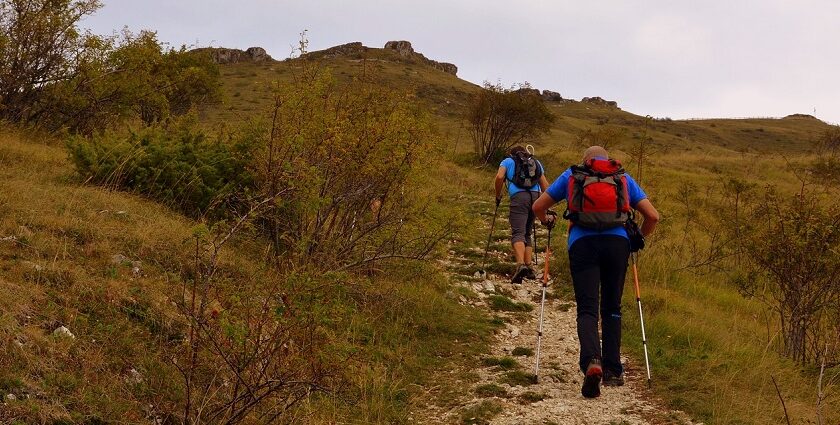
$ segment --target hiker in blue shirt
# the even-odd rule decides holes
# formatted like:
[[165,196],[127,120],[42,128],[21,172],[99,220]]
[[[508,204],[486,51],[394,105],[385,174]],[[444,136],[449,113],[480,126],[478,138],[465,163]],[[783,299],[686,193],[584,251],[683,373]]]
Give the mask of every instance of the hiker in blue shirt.
[[[543,166],[522,146],[514,146],[510,152],[510,156],[501,162],[495,178],[495,188],[496,206],[500,203],[505,182],[509,182],[508,191],[510,198],[510,204],[509,221],[511,229],[511,243],[517,267],[512,279],[512,283],[521,284],[523,279],[536,279],[532,266],[533,249],[531,237],[535,217],[531,208],[534,202],[548,186]],[[516,182],[527,186],[523,187],[518,186]]]
[[[569,211],[563,216],[571,220],[568,241],[569,264],[577,306],[577,328],[580,344],[580,368],[585,375],[582,392],[585,397],[592,398],[599,396],[601,379],[609,386],[624,385],[623,368],[620,360],[621,322],[621,300],[630,251],[630,240],[623,224],[630,216],[632,207],[644,217],[640,232],[646,237],[654,231],[660,216],[641,187],[621,169],[617,161],[609,159],[607,151],[599,146],[592,146],[584,152],[583,165],[570,168],[554,181],[533,205],[533,211],[544,225],[553,227],[556,215],[546,213],[555,204],[566,199]],[[601,341],[598,334],[599,309],[602,331]]]

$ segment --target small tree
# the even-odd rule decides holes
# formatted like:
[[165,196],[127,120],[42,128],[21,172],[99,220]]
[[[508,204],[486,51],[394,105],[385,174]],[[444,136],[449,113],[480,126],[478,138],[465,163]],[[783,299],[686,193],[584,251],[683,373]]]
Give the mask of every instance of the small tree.
[[429,204],[421,197],[418,183],[437,148],[437,138],[432,129],[428,116],[403,94],[384,87],[369,76],[361,76],[346,84],[338,83],[324,68],[305,62],[294,83],[278,86],[269,129],[263,132],[263,143],[255,162],[258,190],[268,194],[288,188],[289,194],[264,218],[278,258],[298,264],[306,263],[316,257],[323,267],[346,268],[369,264],[385,258],[423,258],[449,230],[445,227],[420,225]]
[[187,51],[185,47],[178,49],[167,49],[160,44],[154,32],[145,31],[135,34],[125,31],[119,37],[93,38],[87,43],[84,55],[79,61],[75,75],[67,80],[46,86],[36,114],[29,118],[52,128],[66,128],[73,132],[89,134],[97,130],[110,127],[126,119],[138,118],[147,124],[163,120],[170,116],[186,114],[194,105],[217,101],[220,96],[219,69],[207,54]]
[[517,88],[506,89],[499,84],[494,85],[486,81],[483,90],[476,96],[469,109],[467,116],[476,153],[483,165],[500,158],[514,145],[527,141],[549,131],[550,125],[555,118],[538,94],[525,83]]
[[783,354],[804,364],[819,360],[822,355],[825,340],[835,335],[836,329],[832,323],[840,301],[840,218],[836,213],[840,206],[811,192],[804,183],[801,190],[794,198],[780,196],[770,188],[763,200],[757,203],[754,213],[753,232],[744,236],[744,252],[750,260],[750,275],[739,279],[740,287],[746,294],[762,300],[778,315],[784,343]]
[[625,139],[626,135],[623,129],[607,126],[605,126],[597,130],[587,129],[579,133],[574,143],[577,148],[584,149],[594,145],[598,145],[603,147],[608,150],[615,147]]
[[0,117],[13,121],[27,120],[40,98],[42,89],[47,85],[72,78],[76,72],[78,63],[89,36],[80,32],[76,25],[82,18],[95,12],[101,5],[98,0],[1,0],[0,5]]

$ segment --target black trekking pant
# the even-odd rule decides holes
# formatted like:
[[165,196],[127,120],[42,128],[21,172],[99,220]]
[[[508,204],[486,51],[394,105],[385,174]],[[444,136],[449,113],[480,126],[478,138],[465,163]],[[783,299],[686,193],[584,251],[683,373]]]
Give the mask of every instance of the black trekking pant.
[[[612,235],[595,235],[579,238],[569,249],[570,268],[577,306],[577,330],[580,343],[580,367],[584,374],[591,359],[600,358],[604,369],[616,374],[623,373],[620,357],[621,329],[621,301],[629,256],[629,241],[624,237]],[[600,291],[600,314],[603,345],[599,340],[598,332],[599,314],[599,289]]]

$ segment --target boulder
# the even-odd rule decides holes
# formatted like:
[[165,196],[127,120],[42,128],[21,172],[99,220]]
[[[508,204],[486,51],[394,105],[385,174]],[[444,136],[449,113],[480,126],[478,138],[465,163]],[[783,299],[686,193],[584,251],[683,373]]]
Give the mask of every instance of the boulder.
[[547,90],[543,90],[541,95],[544,101],[562,101],[564,100],[560,94],[560,93],[553,91]]
[[456,65],[449,63],[432,61],[435,68],[447,73],[454,75],[458,75],[457,74],[458,69]]
[[399,41],[389,41],[385,44],[384,48],[394,50],[401,56],[406,57],[410,57],[416,53],[409,41],[401,40]]
[[541,96],[540,91],[537,89],[532,88],[528,87],[522,87],[514,91],[517,93],[523,95],[531,95],[539,97]]
[[267,53],[265,49],[261,47],[251,47],[246,50],[246,54],[250,57],[251,61],[256,62],[261,62],[268,61],[272,59]]
[[600,97],[584,97],[580,102],[610,107],[614,108],[618,108],[617,102],[605,100]]

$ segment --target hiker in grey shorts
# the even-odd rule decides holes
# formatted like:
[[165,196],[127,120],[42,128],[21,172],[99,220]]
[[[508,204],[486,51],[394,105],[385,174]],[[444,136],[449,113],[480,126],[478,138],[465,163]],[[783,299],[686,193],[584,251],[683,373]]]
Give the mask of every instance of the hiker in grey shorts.
[[495,179],[496,206],[501,202],[502,190],[506,182],[508,182],[508,192],[511,200],[509,220],[511,228],[511,243],[517,266],[516,270],[512,279],[513,283],[522,283],[523,278],[528,279],[536,279],[532,266],[533,249],[531,236],[533,231],[534,217],[532,205],[549,184],[546,178],[542,164],[538,161],[522,146],[514,146],[510,152],[510,156],[501,162]]

